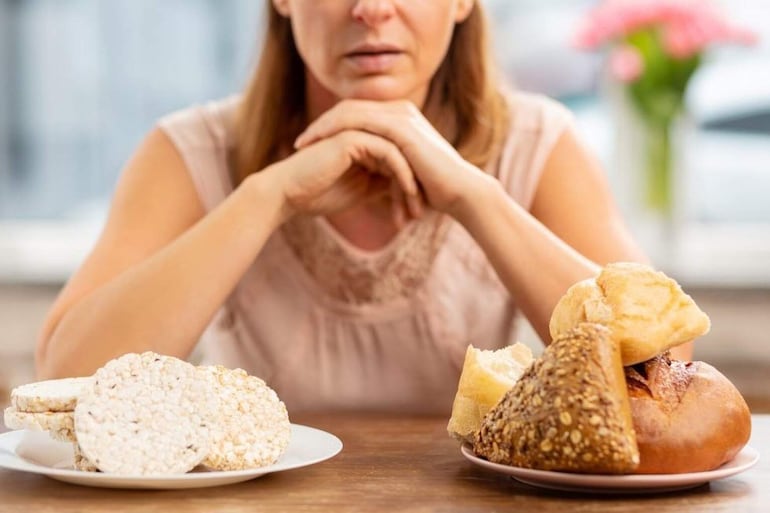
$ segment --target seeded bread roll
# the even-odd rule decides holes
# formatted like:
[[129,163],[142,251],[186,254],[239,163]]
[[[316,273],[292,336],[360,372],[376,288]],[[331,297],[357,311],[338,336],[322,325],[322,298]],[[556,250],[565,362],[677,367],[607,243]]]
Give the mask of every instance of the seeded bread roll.
[[611,330],[613,338],[619,342],[624,366],[628,366],[645,361],[671,348],[690,341],[708,332],[710,325],[709,318],[681,288],[674,280],[648,266],[635,263],[616,263],[605,266],[596,278],[582,281],[572,286],[560,300],[552,313],[549,327],[551,335],[554,339],[582,321],[605,325]]
[[640,463],[636,473],[680,473],[712,470],[731,460],[749,440],[751,429],[750,411],[739,391],[723,374],[704,362],[685,362],[672,360],[665,354],[643,363],[626,369],[631,408],[640,454]]
[[617,345],[611,338],[609,330],[601,325],[582,323],[561,335],[551,343],[495,408],[487,414],[473,446],[474,452],[492,462],[533,469],[587,473],[621,474],[633,472],[639,462],[639,455],[634,435],[624,374]]
[[200,463],[208,453],[218,406],[217,396],[211,390],[206,376],[190,364],[175,358],[148,352],[141,354],[130,353],[109,362],[95,372],[93,384],[82,393],[75,410],[75,429],[78,442],[84,455],[103,472],[127,475],[161,475],[185,473]]
[[210,388],[219,399],[219,406],[217,416],[217,430],[214,435],[210,449],[203,463],[207,467],[218,470],[238,470],[262,467],[275,463],[286,449],[290,441],[291,429],[287,410],[274,391],[261,379],[249,375],[242,369],[230,369],[220,366],[200,367],[200,370],[210,379]]
[[36,413],[57,412],[70,412],[74,410],[78,396],[84,388],[90,384],[92,377],[78,377],[74,378],[64,378],[31,383],[20,386],[11,391],[11,403],[18,412]]

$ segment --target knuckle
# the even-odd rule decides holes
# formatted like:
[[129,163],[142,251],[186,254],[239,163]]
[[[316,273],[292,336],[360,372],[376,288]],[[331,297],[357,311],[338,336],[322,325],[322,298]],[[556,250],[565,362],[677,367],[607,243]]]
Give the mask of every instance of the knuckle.
[[401,110],[407,114],[413,115],[420,113],[415,104],[410,101],[406,100],[399,100],[399,106]]

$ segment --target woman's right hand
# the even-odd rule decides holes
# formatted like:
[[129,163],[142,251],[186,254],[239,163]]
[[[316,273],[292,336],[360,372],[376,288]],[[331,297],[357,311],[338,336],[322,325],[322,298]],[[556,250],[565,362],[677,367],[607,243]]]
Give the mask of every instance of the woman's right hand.
[[312,215],[325,215],[351,207],[360,202],[388,192],[393,195],[395,220],[407,215],[418,217],[421,211],[420,193],[413,173],[406,159],[395,145],[382,137],[356,130],[347,130],[321,140],[298,151],[289,157],[270,166],[257,175],[269,175],[281,192],[282,198],[282,218],[287,219],[297,214]]

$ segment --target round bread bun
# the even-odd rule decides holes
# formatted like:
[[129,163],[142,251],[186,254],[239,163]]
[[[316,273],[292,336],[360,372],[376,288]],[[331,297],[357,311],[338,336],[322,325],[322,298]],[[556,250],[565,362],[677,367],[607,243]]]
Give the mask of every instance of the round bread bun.
[[695,472],[712,470],[733,459],[748,441],[751,430],[751,420],[749,408],[740,393],[728,379],[713,367],[703,362],[687,362],[672,360],[665,354],[635,366],[626,368],[626,377],[634,427],[640,454],[640,464],[635,473],[661,474]]
[[447,429],[451,436],[462,441],[472,441],[481,426],[483,417],[500,401],[507,391],[511,389],[533,360],[532,352],[528,346],[518,343],[495,350],[485,350],[476,348],[471,345],[467,348],[463,366]]
[[708,317],[682,289],[676,281],[646,265],[628,262],[621,262],[606,265],[596,278],[587,279],[571,286],[553,310],[549,325],[550,335],[555,339],[581,322],[601,324],[608,327],[620,345],[623,366],[627,366],[646,361],[671,348],[693,340],[709,331],[711,322]]

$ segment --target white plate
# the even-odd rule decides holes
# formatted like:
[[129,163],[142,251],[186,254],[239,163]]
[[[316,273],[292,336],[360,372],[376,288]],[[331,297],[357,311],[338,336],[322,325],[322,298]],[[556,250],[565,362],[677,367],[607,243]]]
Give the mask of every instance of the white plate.
[[752,467],[759,460],[759,452],[748,446],[744,447],[733,460],[714,470],[701,472],[674,474],[599,475],[536,470],[493,463],[475,455],[469,445],[465,444],[461,447],[462,454],[470,461],[480,466],[511,476],[518,481],[537,487],[571,492],[592,493],[611,493],[615,494],[626,493],[636,494],[649,493],[658,493],[692,488],[711,481],[735,475]]
[[103,473],[72,470],[73,459],[72,444],[52,440],[46,433],[20,430],[0,435],[0,467],[21,471],[42,474],[54,479],[70,483],[97,487],[149,489],[179,489],[217,486],[245,481],[270,473],[303,467],[334,457],[342,448],[342,442],[335,436],[322,430],[295,424],[291,424],[291,441],[286,451],[276,464],[255,469],[235,471],[210,471],[200,467],[187,474],[164,476],[119,476]]

